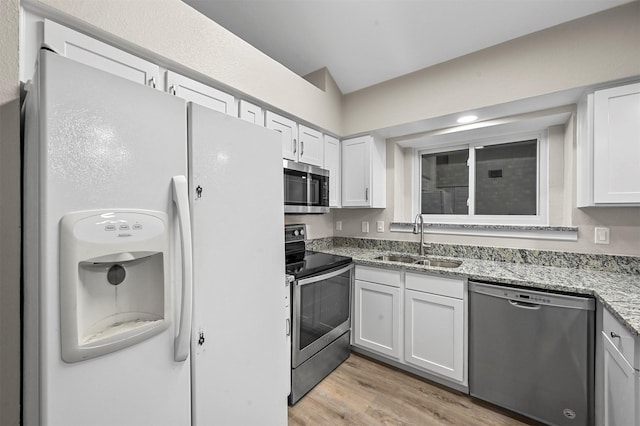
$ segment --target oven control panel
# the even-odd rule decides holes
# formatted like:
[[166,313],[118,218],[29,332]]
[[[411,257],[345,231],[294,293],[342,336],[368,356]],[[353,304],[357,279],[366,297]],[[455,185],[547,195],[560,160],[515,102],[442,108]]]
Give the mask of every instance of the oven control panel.
[[293,242],[304,241],[306,240],[306,224],[295,224],[293,225],[285,225],[285,243],[289,243]]

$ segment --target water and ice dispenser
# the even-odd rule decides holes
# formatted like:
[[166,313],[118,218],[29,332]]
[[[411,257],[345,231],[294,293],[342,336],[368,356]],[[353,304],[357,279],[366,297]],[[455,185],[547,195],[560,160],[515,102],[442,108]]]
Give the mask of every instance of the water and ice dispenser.
[[62,218],[60,232],[60,293],[62,357],[65,362],[76,362],[103,355],[135,344],[167,329],[170,322],[170,275],[168,219],[166,214],[158,211],[140,210],[116,211],[93,211],[72,212]]

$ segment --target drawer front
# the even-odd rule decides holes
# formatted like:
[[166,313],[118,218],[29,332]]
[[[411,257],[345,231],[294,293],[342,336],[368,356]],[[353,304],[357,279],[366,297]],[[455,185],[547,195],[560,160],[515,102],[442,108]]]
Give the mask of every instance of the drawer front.
[[621,324],[605,307],[603,314],[603,333],[608,337],[611,342],[627,361],[630,364],[635,368],[640,368],[640,365],[636,365],[635,350],[635,336]]
[[406,289],[413,290],[460,299],[464,299],[465,289],[465,280],[452,278],[412,273],[406,272]]
[[388,285],[399,288],[401,284],[401,271],[390,269],[382,269],[356,265],[355,272],[355,279],[370,282]]

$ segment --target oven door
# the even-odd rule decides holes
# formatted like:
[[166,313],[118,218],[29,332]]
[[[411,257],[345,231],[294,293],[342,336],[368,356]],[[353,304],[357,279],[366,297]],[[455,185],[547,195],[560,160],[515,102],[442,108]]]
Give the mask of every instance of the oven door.
[[294,283],[292,297],[293,311],[292,316],[293,330],[292,353],[292,368],[297,367],[350,329],[350,318],[351,292],[353,276],[353,263],[342,268],[299,280]]

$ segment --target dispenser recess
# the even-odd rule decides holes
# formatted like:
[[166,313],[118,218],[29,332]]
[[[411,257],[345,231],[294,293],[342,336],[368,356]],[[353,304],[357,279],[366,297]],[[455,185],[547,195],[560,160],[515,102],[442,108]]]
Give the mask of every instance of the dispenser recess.
[[68,363],[86,360],[128,347],[151,337],[167,329],[170,323],[169,313],[170,287],[171,283],[168,223],[167,215],[163,212],[146,210],[94,210],[69,213],[62,218],[60,228],[60,290],[62,359]]

